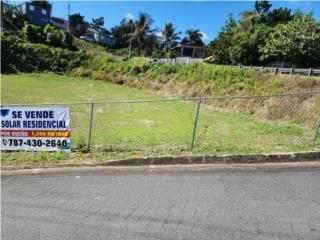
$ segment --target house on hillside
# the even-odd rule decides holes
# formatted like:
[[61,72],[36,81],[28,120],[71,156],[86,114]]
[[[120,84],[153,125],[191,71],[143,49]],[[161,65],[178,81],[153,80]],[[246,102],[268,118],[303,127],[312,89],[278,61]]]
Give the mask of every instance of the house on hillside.
[[116,44],[116,40],[115,39],[112,35],[101,32],[96,30],[92,28],[88,28],[86,33],[85,36],[89,36],[93,38],[95,41],[104,46],[108,46],[110,47],[115,45]]
[[207,55],[207,48],[205,47],[199,46],[187,45],[183,44],[179,44],[174,48],[178,50],[179,54],[180,57],[184,57],[199,58],[205,58]]
[[50,23],[54,26],[58,28],[65,29],[63,30],[68,30],[69,28],[69,21],[66,20],[62,18],[55,17],[51,17],[50,19]]
[[24,2],[17,6],[20,8],[22,14],[28,19],[30,23],[37,25],[46,25],[50,23],[51,12],[51,8],[52,8],[50,4],[43,6],[38,5],[31,2]]

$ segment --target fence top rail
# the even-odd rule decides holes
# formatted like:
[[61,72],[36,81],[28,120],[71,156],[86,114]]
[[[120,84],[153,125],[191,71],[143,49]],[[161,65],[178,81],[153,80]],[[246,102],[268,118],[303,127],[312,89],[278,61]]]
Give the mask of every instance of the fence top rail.
[[280,97],[287,97],[311,95],[320,95],[320,91],[311,91],[309,92],[298,92],[294,93],[276,94],[253,95],[249,95],[227,96],[213,96],[205,97],[183,98],[164,99],[142,100],[127,100],[115,101],[93,102],[83,102],[61,103],[49,103],[27,104],[1,104],[1,107],[12,107],[35,106],[67,106],[88,105],[93,105],[91,104],[97,105],[120,104],[137,103],[141,103],[164,102],[170,102],[177,101],[186,102],[191,101],[208,100],[221,99],[219,100],[228,99],[252,99],[257,98]]

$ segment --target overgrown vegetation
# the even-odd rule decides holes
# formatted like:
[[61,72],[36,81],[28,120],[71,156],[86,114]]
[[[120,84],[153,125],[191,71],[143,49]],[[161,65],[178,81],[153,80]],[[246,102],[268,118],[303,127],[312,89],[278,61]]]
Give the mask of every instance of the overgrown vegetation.
[[269,64],[276,64],[288,66],[295,66],[316,67],[320,67],[320,23],[315,20],[311,13],[305,15],[298,11],[293,15],[289,9],[280,7],[280,8],[271,9],[271,5],[268,0],[256,1],[253,10],[249,10],[241,13],[241,18],[237,23],[233,18],[231,13],[228,19],[216,38],[209,44],[212,54],[208,59],[208,62],[220,64],[266,65]]
[[15,36],[10,36],[3,34],[1,40],[1,68],[2,72],[6,73],[15,72],[40,72],[47,71],[58,72],[62,73],[70,71],[75,68],[80,66],[84,63],[87,58],[87,56],[84,52],[80,51],[71,51],[67,49],[51,47],[47,45],[39,43],[32,43],[19,38]]
[[24,36],[26,40],[30,41],[32,43],[37,43],[46,44],[50,46],[55,47],[63,48],[71,50],[75,50],[77,49],[73,42],[73,37],[71,33],[60,29],[58,29],[50,25],[45,26],[44,28],[30,24],[26,22],[25,23],[22,29],[23,36]]
[[142,59],[127,61],[118,61],[110,56],[102,62],[99,57],[86,63],[87,64],[72,71],[73,76],[89,77],[99,80],[136,87],[142,89],[149,89],[157,91],[161,91],[166,94],[185,97],[223,95],[253,95],[269,93],[277,93],[320,90],[320,79],[317,77],[293,76],[287,76],[273,75],[263,72],[258,72],[251,70],[245,70],[237,68],[224,67],[217,65],[199,63],[195,63],[188,65],[175,65],[151,64]]
[[[293,76],[286,76],[272,75],[267,73],[220,66],[211,64],[195,63],[188,65],[183,65],[177,64],[173,65],[157,64],[152,64],[143,59],[126,60],[127,52],[120,53],[118,49],[117,55],[96,44],[85,42],[79,39],[75,39],[73,44],[77,45],[78,50],[74,51],[64,48],[51,46],[47,44],[28,41],[22,36],[3,33],[1,41],[2,41],[2,72],[42,72],[47,71],[70,74],[75,76],[88,77],[99,80],[136,87],[142,89],[147,89],[161,91],[169,95],[173,94],[185,97],[190,96],[221,95],[241,95],[246,94],[253,95],[265,93],[273,93],[316,90],[320,89],[319,78],[315,77]],[[49,33],[50,27],[46,27]]]

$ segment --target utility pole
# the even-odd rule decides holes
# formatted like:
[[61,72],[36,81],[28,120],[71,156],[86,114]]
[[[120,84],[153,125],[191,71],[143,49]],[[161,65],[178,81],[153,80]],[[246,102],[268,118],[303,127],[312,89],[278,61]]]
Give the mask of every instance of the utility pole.
[[129,45],[129,61],[131,58],[131,51],[132,45],[132,41],[130,38]]
[[[129,42],[129,61],[131,58],[132,44],[132,39],[131,38],[132,36],[131,36]],[[133,31],[133,20],[131,19],[129,23],[130,23],[131,27],[131,35],[132,35]]]
[[68,31],[70,31],[70,4],[68,4]]
[[0,18],[1,18],[0,28],[0,32],[4,31],[3,30],[3,17],[4,7],[4,3],[5,2],[1,1],[1,8],[0,6],[1,10],[1,14]]

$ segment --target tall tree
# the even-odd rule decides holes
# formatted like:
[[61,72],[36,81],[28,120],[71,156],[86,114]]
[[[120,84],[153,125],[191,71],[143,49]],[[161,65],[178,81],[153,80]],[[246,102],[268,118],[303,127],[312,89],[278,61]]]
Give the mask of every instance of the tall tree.
[[297,11],[293,16],[290,10],[282,7],[270,10],[271,4],[267,1],[256,1],[253,10],[248,10],[241,13],[241,19],[236,23],[231,16],[217,36],[209,45],[211,51],[210,62],[222,64],[262,64],[278,62],[283,62],[290,63],[301,66],[315,66],[320,64],[320,23],[315,20],[311,15],[304,15],[301,11]]
[[104,17],[100,17],[95,19],[93,18],[92,17],[92,22],[90,23],[90,27],[91,27],[96,30],[99,31],[101,30],[104,24]]
[[51,11],[52,5],[46,0],[33,0],[31,1],[33,5],[48,9],[50,9]]
[[280,23],[284,23],[292,20],[293,19],[293,15],[291,15],[291,10],[288,10],[290,9],[280,7],[280,8],[273,9],[267,16],[266,20],[266,24],[267,24],[272,26]]
[[131,41],[136,42],[138,49],[138,54],[141,55],[142,51],[145,50],[148,45],[149,41],[154,38],[150,38],[150,35],[153,35],[154,31],[151,28],[153,21],[149,14],[141,12],[138,19],[134,21],[133,22],[134,29],[133,33],[128,33],[129,38],[129,42],[131,39]]
[[270,4],[268,0],[259,0],[261,1],[256,1],[254,7],[257,13],[261,14],[265,14],[269,11],[272,6],[272,4]]
[[78,35],[78,36],[86,32],[87,29],[89,24],[84,20],[84,15],[83,17],[80,13],[76,13],[69,16],[70,24],[70,28],[73,34]]
[[199,29],[193,30],[195,29],[190,29],[186,31],[187,36],[183,38],[182,43],[185,44],[199,46],[203,46],[205,45],[202,39],[203,38],[203,34],[201,33]]
[[311,14],[309,14],[305,16],[296,15],[294,19],[286,24],[278,24],[275,28],[274,32],[270,36],[263,47],[261,47],[261,51],[264,59],[271,61],[283,62],[290,63],[302,66],[311,66],[320,67],[320,24],[315,20]]
[[254,9],[255,9],[254,13],[255,17],[254,19],[255,23],[260,24],[265,24],[267,21],[267,16],[270,12],[270,8],[272,7],[272,4],[268,3],[270,2],[266,0],[259,0],[255,2]]
[[257,16],[255,11],[250,10],[246,10],[246,11],[241,12],[241,19],[239,20],[238,29],[240,31],[244,31],[242,32],[248,31],[252,31],[254,28],[254,26],[257,21],[261,21],[262,20],[257,20],[261,18],[261,17],[264,18],[263,16]]
[[181,32],[176,32],[176,27],[172,24],[174,23],[166,23],[163,30],[161,31],[162,37],[161,44],[166,52],[169,52],[172,47],[177,44],[177,43],[180,39],[179,34],[180,36]]
[[112,34],[116,39],[116,47],[121,48],[125,48],[129,46],[129,41],[128,41],[130,37],[129,34],[134,32],[134,27],[133,20],[131,19],[124,18],[120,23],[120,24],[110,29]]
[[227,64],[231,63],[229,56],[229,50],[233,45],[233,36],[236,30],[237,24],[233,17],[231,13],[229,13],[227,21],[226,19],[225,24],[221,29],[221,30],[218,34],[218,35],[209,45],[213,55],[214,62],[221,64]]
[[232,40],[232,45],[229,49],[228,54],[232,64],[236,64],[251,65],[258,64],[260,65],[264,63],[260,57],[261,55],[258,49],[265,44],[265,42],[269,35],[271,31],[270,27],[263,25],[257,25],[253,31],[237,32],[233,35]]

